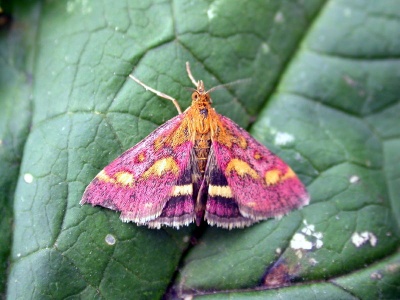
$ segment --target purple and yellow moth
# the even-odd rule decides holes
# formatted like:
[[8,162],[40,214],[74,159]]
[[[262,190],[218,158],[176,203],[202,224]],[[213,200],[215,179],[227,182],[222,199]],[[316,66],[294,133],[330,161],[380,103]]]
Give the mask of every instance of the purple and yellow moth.
[[98,205],[121,212],[120,218],[126,222],[133,222],[153,228],[159,228],[163,225],[176,227],[191,224],[194,220],[198,226],[204,218],[209,224],[229,229],[245,227],[264,219],[281,216],[292,210],[308,204],[309,197],[305,187],[290,167],[281,159],[257,141],[230,119],[217,113],[211,105],[210,93],[213,89],[206,91],[203,82],[195,80],[187,62],[186,67],[189,78],[196,87],[192,95],[192,105],[182,113],[175,99],[149,87],[130,74],[130,77],[148,90],[173,102],[179,114],[159,127],[135,146],[129,149],[104,168],[87,187],[80,203]]

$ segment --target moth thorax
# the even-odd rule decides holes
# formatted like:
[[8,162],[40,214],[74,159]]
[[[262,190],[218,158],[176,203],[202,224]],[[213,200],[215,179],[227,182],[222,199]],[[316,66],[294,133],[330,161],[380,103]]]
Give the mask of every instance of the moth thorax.
[[201,134],[196,135],[196,137],[194,145],[194,149],[198,168],[202,175],[203,174],[204,174],[210,149],[211,143],[211,134],[209,130],[207,133]]

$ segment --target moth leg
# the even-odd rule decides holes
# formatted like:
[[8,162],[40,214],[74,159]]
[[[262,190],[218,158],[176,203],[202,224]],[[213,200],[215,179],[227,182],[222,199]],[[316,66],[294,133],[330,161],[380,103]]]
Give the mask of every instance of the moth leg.
[[140,85],[144,87],[145,89],[150,91],[162,98],[172,101],[178,112],[180,115],[182,112],[182,111],[176,99],[166,94],[156,90],[148,86],[132,75],[130,73],[129,77],[135,81]]

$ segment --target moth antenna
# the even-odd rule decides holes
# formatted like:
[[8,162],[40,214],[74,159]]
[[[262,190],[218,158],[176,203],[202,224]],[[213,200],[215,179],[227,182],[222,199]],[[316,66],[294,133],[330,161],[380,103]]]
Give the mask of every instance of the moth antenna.
[[247,82],[251,81],[251,78],[244,78],[246,79],[241,79],[231,82],[224,84],[218,85],[210,89],[205,93],[210,93],[216,90],[221,88],[230,86]]
[[188,76],[192,82],[196,87],[197,89],[198,83],[194,78],[191,72],[190,67],[190,66],[189,62],[186,62],[186,70],[188,74]]
[[145,89],[150,91],[162,98],[172,101],[178,112],[180,115],[182,112],[182,111],[176,99],[166,94],[156,90],[148,86],[132,75],[130,73],[129,77],[135,81],[140,85],[144,87]]

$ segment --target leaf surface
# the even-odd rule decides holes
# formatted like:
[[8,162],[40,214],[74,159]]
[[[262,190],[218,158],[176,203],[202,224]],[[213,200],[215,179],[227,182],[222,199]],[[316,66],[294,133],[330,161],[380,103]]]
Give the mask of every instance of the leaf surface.
[[[396,298],[400,294],[399,268],[400,170],[399,166],[400,130],[400,67],[399,4],[398,0],[322,1],[252,1],[245,4],[234,1],[72,1],[16,1],[5,7],[13,16],[11,25],[1,28],[0,87],[0,189],[1,233],[0,237],[1,289],[8,299],[71,299],[80,298],[125,299],[129,298],[148,299],[183,297],[218,299],[255,298],[319,299],[323,297],[342,299]],[[308,187],[312,204],[279,219],[267,220],[249,228],[229,231],[209,226],[154,230],[120,222],[118,213],[103,208],[78,205],[85,187],[104,166],[176,114],[174,105],[149,93],[128,78],[131,73],[150,86],[176,98],[184,110],[190,105],[190,83],[183,64],[190,62],[194,76],[210,87],[247,78],[252,80],[220,89],[212,93],[215,109],[249,130],[257,139],[288,162]]]

